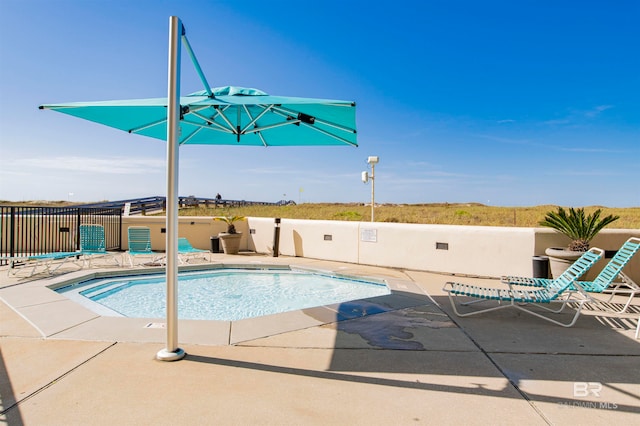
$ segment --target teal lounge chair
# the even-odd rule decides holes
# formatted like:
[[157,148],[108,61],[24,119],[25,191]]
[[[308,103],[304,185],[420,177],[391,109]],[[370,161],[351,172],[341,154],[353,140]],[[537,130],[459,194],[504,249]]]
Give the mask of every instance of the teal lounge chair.
[[19,272],[25,271],[29,271],[26,277],[30,277],[38,273],[44,272],[51,275],[62,266],[68,262],[75,262],[82,254],[78,251],[72,252],[54,252],[42,254],[18,256],[3,258],[4,260],[8,260],[10,265],[7,276],[18,276]]
[[[629,297],[624,306],[618,313],[624,313],[628,308],[635,295],[640,294],[640,286],[631,280],[627,275],[622,272],[623,269],[640,249],[640,238],[636,237],[631,237],[626,241],[600,273],[593,281],[577,281],[575,284],[585,291],[595,293],[603,293],[610,294],[610,298],[603,303],[608,303],[617,295],[628,295]],[[555,281],[550,279],[507,276],[502,278],[502,281],[508,284],[538,287],[546,287]],[[572,285],[571,289],[576,291],[576,286]],[[593,302],[599,303],[600,301],[592,298]],[[614,281],[619,277],[621,281]]]
[[[584,292],[572,290],[569,288],[596,263],[603,256],[604,250],[597,248],[590,248],[559,277],[551,282],[545,287],[531,290],[519,289],[509,284],[508,288],[488,288],[453,282],[447,282],[443,290],[447,292],[454,312],[461,317],[469,316],[506,308],[514,308],[564,327],[570,327],[575,324],[584,304],[591,299],[584,296]],[[578,303],[577,310],[571,321],[564,323],[527,308],[532,305],[552,313],[560,313],[568,303]],[[466,297],[472,299],[460,304],[464,306],[487,301],[498,303],[488,308],[463,313],[459,312],[454,300],[459,297]],[[553,303],[560,303],[560,308],[556,310],[546,307]]]
[[154,263],[165,258],[162,253],[152,251],[151,246],[151,241],[150,228],[145,226],[130,226],[128,229],[128,250],[126,253],[131,267],[135,266],[134,258],[139,257],[151,257],[150,263]]
[[209,250],[198,249],[193,247],[187,238],[181,237],[178,240],[178,256],[180,264],[188,263],[190,258],[199,257],[203,257],[207,261],[209,261]]
[[115,253],[109,253],[106,249],[105,235],[104,226],[97,224],[82,224],[80,227],[80,251],[82,255],[83,263],[83,267],[92,267],[92,259],[96,257],[106,257],[112,259],[116,265],[121,266]]

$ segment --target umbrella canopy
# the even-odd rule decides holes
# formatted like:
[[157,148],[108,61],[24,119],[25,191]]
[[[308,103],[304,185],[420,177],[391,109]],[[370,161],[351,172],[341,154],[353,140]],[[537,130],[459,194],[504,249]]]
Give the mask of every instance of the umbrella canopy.
[[[276,96],[271,96],[261,90],[231,86],[226,86],[198,92],[180,97],[180,115],[178,144],[189,144],[275,146],[318,145],[348,145],[357,146],[355,124],[355,102],[346,101]],[[81,102],[41,105],[40,109],[50,109],[129,132],[163,140],[167,139],[167,98],[119,100],[94,102]]]

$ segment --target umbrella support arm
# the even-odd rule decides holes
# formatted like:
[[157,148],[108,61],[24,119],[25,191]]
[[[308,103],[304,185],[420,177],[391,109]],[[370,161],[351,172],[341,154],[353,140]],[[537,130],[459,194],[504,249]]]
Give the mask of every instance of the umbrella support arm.
[[181,38],[184,45],[189,55],[198,75],[200,78],[204,86],[209,98],[215,99],[214,95],[201,68],[193,50],[186,36],[186,31],[183,24]]

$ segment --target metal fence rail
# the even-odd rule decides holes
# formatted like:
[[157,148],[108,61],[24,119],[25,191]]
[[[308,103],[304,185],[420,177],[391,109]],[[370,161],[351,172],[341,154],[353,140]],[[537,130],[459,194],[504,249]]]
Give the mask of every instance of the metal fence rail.
[[[119,208],[124,211],[128,204],[128,213],[132,215],[139,214],[143,214],[166,210],[166,197],[162,196],[150,196],[150,197],[94,203],[81,205],[80,207],[93,208]],[[296,203],[292,200],[282,200],[275,202],[252,201],[210,198],[190,196],[185,197],[183,195],[179,200],[179,207],[195,207],[199,206],[210,207],[218,207],[227,208],[260,205],[266,206],[289,205]]]
[[[81,224],[99,224],[105,227],[105,241],[107,250],[118,250],[121,246],[122,213],[120,208],[53,207],[0,206],[0,257],[11,257],[65,251],[74,251],[79,249],[79,228]],[[0,265],[4,265],[9,262],[5,259],[0,259]]]

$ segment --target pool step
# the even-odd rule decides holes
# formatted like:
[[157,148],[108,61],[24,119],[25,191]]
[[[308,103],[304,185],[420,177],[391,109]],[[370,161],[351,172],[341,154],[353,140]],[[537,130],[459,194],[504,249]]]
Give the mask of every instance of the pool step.
[[110,283],[97,286],[80,292],[82,296],[92,299],[98,298],[108,293],[126,286],[131,285],[131,281],[124,282],[120,281],[118,282]]

